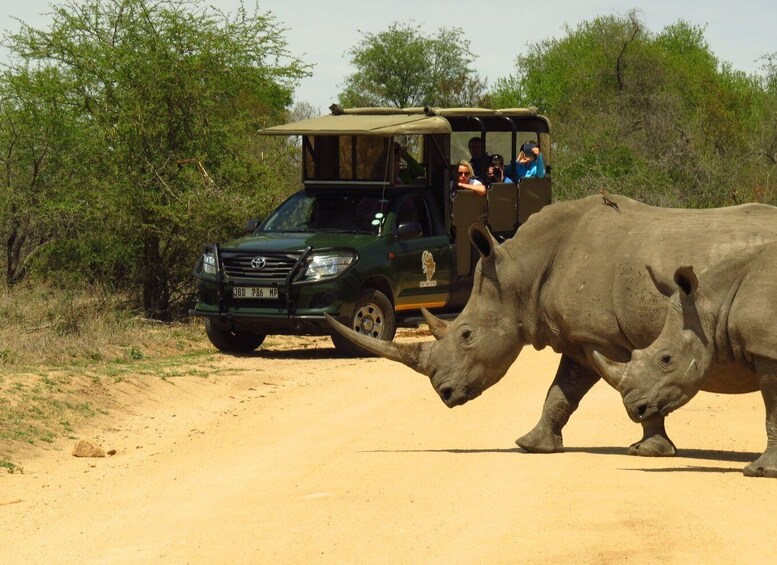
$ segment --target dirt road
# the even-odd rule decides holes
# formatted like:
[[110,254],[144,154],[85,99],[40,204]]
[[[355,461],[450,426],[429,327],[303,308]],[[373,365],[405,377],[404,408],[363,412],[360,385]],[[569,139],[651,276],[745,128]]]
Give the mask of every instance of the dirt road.
[[378,359],[356,360],[337,358],[327,339],[289,339],[282,349],[244,358],[219,357],[206,376],[193,368],[193,376],[122,386],[126,411],[116,410],[81,434],[118,453],[100,460],[71,457],[72,440],[26,463],[24,474],[0,474],[0,551],[2,563],[608,563],[714,563],[777,562],[776,480],[745,478],[740,471],[766,445],[760,395],[720,396],[703,393],[668,420],[668,428],[682,455],[671,459],[647,459],[625,456],[625,447],[640,436],[640,428],[628,420],[617,393],[602,383],[595,386],[565,430],[566,454],[528,455],[514,446],[514,439],[535,425],[558,358],[552,351],[525,350],[503,381],[469,404],[450,411],[438,400],[427,379],[400,365]]

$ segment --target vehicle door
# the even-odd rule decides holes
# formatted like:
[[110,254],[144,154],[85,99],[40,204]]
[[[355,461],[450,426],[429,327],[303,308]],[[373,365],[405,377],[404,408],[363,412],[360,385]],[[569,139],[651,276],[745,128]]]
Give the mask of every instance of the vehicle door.
[[396,243],[392,251],[397,283],[397,293],[395,307],[397,311],[418,309],[423,306],[427,308],[440,308],[446,305],[450,296],[451,273],[451,247],[435,207],[429,195],[419,194],[408,194],[399,198],[394,208]]

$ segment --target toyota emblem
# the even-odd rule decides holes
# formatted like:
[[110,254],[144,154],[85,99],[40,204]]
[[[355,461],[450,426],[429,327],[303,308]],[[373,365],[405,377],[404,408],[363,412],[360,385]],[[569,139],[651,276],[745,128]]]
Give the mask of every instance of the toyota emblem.
[[266,260],[265,258],[260,256],[261,257],[256,257],[251,260],[251,267],[256,270],[260,270],[264,268],[266,265]]

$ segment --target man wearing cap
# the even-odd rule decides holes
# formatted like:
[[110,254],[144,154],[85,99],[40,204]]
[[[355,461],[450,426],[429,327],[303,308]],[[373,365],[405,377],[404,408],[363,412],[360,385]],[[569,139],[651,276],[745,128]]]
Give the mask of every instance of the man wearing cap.
[[501,154],[493,154],[490,158],[490,162],[487,173],[488,173],[488,184],[499,183],[509,183],[513,182],[509,177],[505,176],[504,165],[504,160]]
[[545,167],[543,157],[538,145],[532,142],[527,142],[522,145],[519,154],[515,161],[514,159],[504,173],[518,179],[525,178],[543,178],[545,175]]

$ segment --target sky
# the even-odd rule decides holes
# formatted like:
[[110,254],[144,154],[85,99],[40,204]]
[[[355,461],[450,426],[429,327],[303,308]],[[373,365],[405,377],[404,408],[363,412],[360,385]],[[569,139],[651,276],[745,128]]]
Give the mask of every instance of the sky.
[[[773,0],[656,0],[649,2],[625,2],[617,0],[520,0],[483,2],[479,3],[459,0],[395,0],[379,2],[368,0],[264,0],[257,3],[261,13],[271,12],[284,29],[289,51],[304,62],[314,65],[311,77],[301,80],[295,92],[295,101],[308,103],[321,112],[326,112],[329,105],[338,99],[346,76],[353,71],[347,51],[359,42],[364,32],[377,33],[386,29],[392,22],[412,23],[431,36],[441,27],[461,29],[462,36],[470,40],[470,49],[476,57],[475,68],[492,86],[496,80],[513,72],[515,57],[526,51],[527,46],[546,39],[563,37],[567,26],[573,29],[581,22],[600,16],[623,16],[633,9],[638,10],[649,31],[657,33],[680,20],[703,27],[708,44],[719,61],[730,63],[734,69],[750,73],[760,72],[764,55],[777,52],[777,3]],[[51,4],[62,4],[66,0],[0,0],[0,33],[18,30],[17,18],[35,27],[46,28]],[[240,0],[210,0],[209,4],[227,12],[234,11]],[[0,62],[7,60],[8,53],[0,47]],[[251,12],[255,0],[248,0],[244,3]],[[477,18],[473,9],[476,4],[482,7]]]

